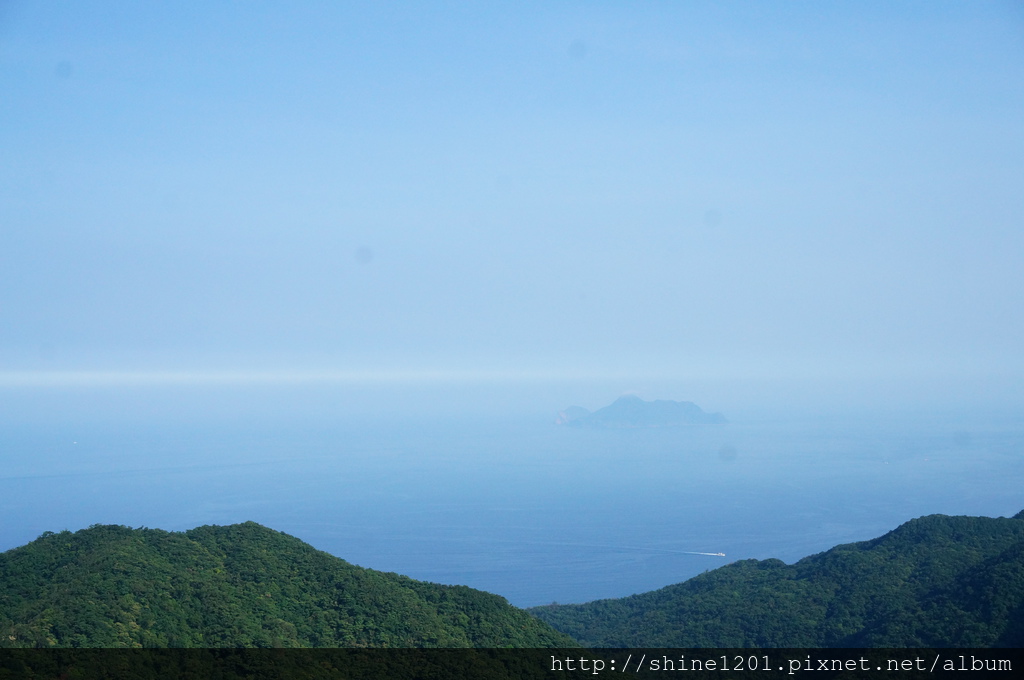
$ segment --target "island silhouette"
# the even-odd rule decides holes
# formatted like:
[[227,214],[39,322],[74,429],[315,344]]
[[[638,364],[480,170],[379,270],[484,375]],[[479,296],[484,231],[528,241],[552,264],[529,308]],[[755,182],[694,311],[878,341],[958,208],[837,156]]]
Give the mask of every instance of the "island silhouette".
[[692,402],[665,400],[646,401],[635,395],[624,395],[611,404],[592,412],[580,406],[571,406],[559,412],[555,424],[580,427],[605,428],[640,428],[669,427],[685,425],[721,424],[727,422],[721,413],[708,413]]

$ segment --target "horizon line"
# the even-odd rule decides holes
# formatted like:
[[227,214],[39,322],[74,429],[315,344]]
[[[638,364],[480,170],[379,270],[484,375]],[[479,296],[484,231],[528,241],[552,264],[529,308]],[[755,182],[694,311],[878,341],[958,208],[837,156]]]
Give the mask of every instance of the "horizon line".
[[40,370],[0,371],[0,387],[172,386],[207,385],[366,384],[504,382],[541,382],[553,380],[569,380],[643,379],[652,377],[635,372],[605,372],[477,369],[383,369],[333,370],[104,370]]
[[836,370],[834,364],[826,371],[823,366],[811,364],[782,370],[773,362],[768,365],[752,366],[748,364],[685,366],[678,364],[658,370],[604,368],[596,370],[568,367],[544,369],[534,368],[378,368],[348,369],[334,368],[302,369],[175,369],[135,370],[85,369],[49,370],[0,370],[0,388],[37,387],[197,386],[264,385],[357,385],[509,383],[528,383],[590,381],[770,381],[828,381],[927,380],[1008,380],[1024,376],[1024,371],[986,371],[954,370],[938,373],[902,363],[901,370],[868,370],[862,365],[859,370]]

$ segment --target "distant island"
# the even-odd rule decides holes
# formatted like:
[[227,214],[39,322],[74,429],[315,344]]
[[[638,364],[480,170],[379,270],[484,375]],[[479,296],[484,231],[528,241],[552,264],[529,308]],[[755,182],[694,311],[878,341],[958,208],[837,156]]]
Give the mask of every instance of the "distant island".
[[718,424],[727,422],[721,413],[707,413],[694,403],[663,400],[646,401],[634,395],[624,395],[609,405],[593,412],[578,406],[570,406],[559,413],[555,424],[581,427],[604,428],[643,428],[670,427],[683,425]]

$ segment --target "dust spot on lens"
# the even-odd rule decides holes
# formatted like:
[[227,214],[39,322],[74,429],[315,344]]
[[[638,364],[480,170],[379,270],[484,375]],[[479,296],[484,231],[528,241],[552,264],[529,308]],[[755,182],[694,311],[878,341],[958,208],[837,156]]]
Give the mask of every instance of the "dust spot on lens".
[[73,67],[71,63],[67,61],[60,61],[55,68],[55,75],[61,79],[67,79],[71,77],[73,73]]
[[582,59],[586,56],[588,49],[586,43],[581,40],[575,40],[568,46],[568,55],[572,58],[577,60]]
[[721,225],[722,219],[722,213],[718,210],[713,209],[706,212],[703,219],[705,226],[710,227],[717,227]]
[[358,264],[365,265],[371,262],[374,257],[373,251],[369,248],[361,245],[355,252],[354,258]]
[[964,447],[970,445],[972,437],[969,432],[960,431],[953,433],[952,438],[953,444],[959,447]]
[[730,445],[723,445],[718,452],[718,458],[723,461],[730,462],[736,460],[737,456],[737,452],[736,448]]

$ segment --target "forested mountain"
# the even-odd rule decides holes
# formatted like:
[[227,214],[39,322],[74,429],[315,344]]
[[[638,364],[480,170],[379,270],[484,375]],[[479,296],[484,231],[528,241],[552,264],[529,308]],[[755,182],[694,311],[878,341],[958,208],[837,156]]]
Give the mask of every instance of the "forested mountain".
[[620,599],[602,600],[580,605],[549,605],[528,611],[589,647],[1024,647],[1024,511],[1012,518],[957,517],[934,515],[915,519],[877,539],[840,546],[790,565],[774,559],[740,561],[663,589]]
[[462,586],[444,586],[354,566],[287,535],[250,522],[231,526],[205,526],[181,533],[116,526],[96,526],[77,532],[48,533],[27,545],[0,554],[0,647],[493,647],[574,646],[573,641],[495,595]]
[[743,560],[660,590],[620,599],[518,610],[500,597],[461,586],[443,586],[354,566],[291,537],[251,522],[227,527],[208,526],[181,533],[98,525],[78,532],[47,533],[28,545],[0,554],[0,647],[571,647],[577,643],[594,647],[1024,647],[1024,511],[1012,518],[930,516],[912,520],[878,539],[836,547],[788,566],[779,560]]

